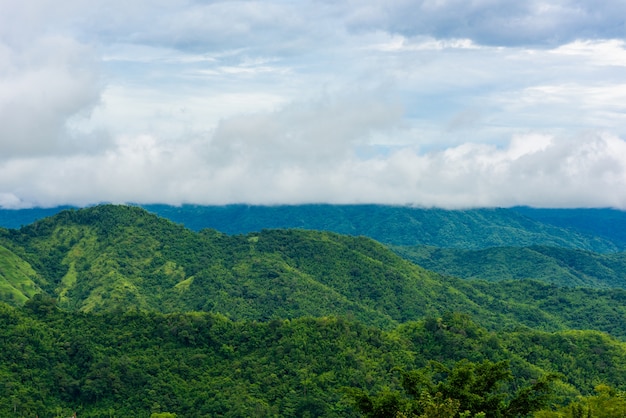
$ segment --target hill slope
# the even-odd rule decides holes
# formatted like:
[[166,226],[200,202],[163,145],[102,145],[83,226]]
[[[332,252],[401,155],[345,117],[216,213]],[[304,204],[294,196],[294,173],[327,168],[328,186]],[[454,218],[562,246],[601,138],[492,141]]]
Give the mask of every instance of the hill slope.
[[582,250],[553,247],[537,246],[521,248],[509,247],[490,248],[477,250],[447,249],[419,246],[421,247],[393,247],[398,254],[430,270],[443,274],[469,279],[482,279],[490,281],[529,279],[566,286],[573,286],[597,288],[617,288],[626,289],[626,253],[600,254]]
[[358,417],[342,387],[357,387],[372,393],[399,386],[397,367],[409,370],[424,366],[431,359],[449,366],[459,361],[508,360],[514,379],[509,390],[523,386],[547,372],[562,372],[564,382],[557,387],[560,396],[569,399],[588,393],[599,381],[621,390],[626,387],[626,345],[604,334],[592,331],[546,333],[525,329],[497,334],[486,330],[462,315],[454,314],[408,323],[387,332],[351,321],[331,317],[259,322],[234,322],[213,314],[152,314],[136,312],[95,315],[58,311],[48,300],[36,298],[19,311],[0,303],[0,375],[5,383],[0,401],[0,416],[69,416],[76,411],[80,417],[118,416],[150,417],[152,413],[170,412],[182,416],[301,416]]
[[0,246],[0,300],[9,301],[20,305],[34,295],[41,292],[42,290],[39,284],[44,284],[45,280],[38,275],[29,264],[5,247]]
[[[622,391],[626,390],[626,291],[563,287],[529,280],[465,280],[433,273],[402,258],[373,239],[306,230],[267,230],[232,236],[212,230],[192,231],[137,207],[105,205],[86,209],[65,211],[17,230],[0,230],[0,290],[0,295],[17,308],[0,303],[0,416],[68,416],[77,411],[81,417],[121,415],[150,418],[151,414],[170,412],[183,416],[358,416],[345,395],[345,386],[383,395],[401,386],[396,368],[417,369],[433,359],[448,367],[457,362],[508,361],[514,378],[504,389],[508,395],[548,372],[563,373],[563,381],[555,385],[561,401],[588,394],[601,382]],[[531,250],[550,260],[572,258],[572,266],[581,269],[601,256],[586,252],[591,261],[581,262],[580,252],[540,246]]]
[[60,307],[88,312],[124,310],[130,308],[167,312],[204,310],[223,313],[234,319],[267,319],[336,314],[353,316],[366,323],[386,326],[436,312],[443,306],[465,305],[466,310],[477,311],[470,300],[459,301],[462,296],[438,280],[438,276],[399,258],[382,245],[368,239],[347,237],[325,232],[269,230],[244,236],[228,236],[209,230],[196,233],[135,207],[119,206],[101,206],[77,211],[67,211],[6,234],[7,240],[48,282],[38,284],[49,294],[58,298]]
[[525,216],[542,223],[577,231],[585,235],[590,235],[610,240],[624,250],[626,247],[626,211],[605,208],[573,209],[546,209],[522,207],[516,207],[511,209]]

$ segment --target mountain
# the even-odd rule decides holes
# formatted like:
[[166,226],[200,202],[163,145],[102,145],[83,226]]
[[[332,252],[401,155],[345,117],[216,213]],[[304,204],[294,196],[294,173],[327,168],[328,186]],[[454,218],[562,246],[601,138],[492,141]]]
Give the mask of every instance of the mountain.
[[[185,205],[179,206],[157,205],[143,205],[145,209],[196,231],[207,228],[233,235],[259,231],[263,229],[289,228],[328,231],[355,236],[366,236],[388,245],[407,246],[424,245],[451,248],[476,249],[507,246],[518,247],[538,245],[581,249],[599,252],[614,252],[626,249],[626,212],[606,209],[542,209],[524,208],[456,210],[430,209],[401,206],[367,205],[304,205],[260,206],[238,205],[214,206]],[[68,208],[34,209],[18,210],[0,209],[0,227],[15,229]]]
[[[543,395],[554,394],[547,408],[586,411],[593,400],[594,414],[602,409],[620,414],[626,377],[626,290],[561,286],[532,280],[467,280],[432,272],[407,260],[371,238],[300,229],[271,229],[232,235],[210,229],[195,231],[134,206],[104,205],[77,210],[66,210],[17,229],[0,229],[0,297],[9,304],[0,303],[0,416],[132,416],[149,418],[183,416],[298,416],[359,417],[352,393],[372,394],[372,399],[399,399],[404,369],[419,377],[423,367],[436,367],[438,379],[454,366],[463,371],[484,370],[491,361],[510,369],[510,380],[499,387],[505,400],[524,390],[538,382],[553,382]],[[550,247],[530,247],[518,257],[526,263],[534,256],[568,263],[573,272],[616,271],[620,255]],[[463,254],[443,253],[442,260],[462,260]]]
[[53,216],[61,211],[69,209],[77,209],[76,207],[68,206],[57,206],[59,207],[43,208],[11,209],[0,209],[0,228],[15,229],[28,225],[36,221],[44,218]]
[[[382,324],[405,319],[397,306],[416,294],[417,282],[433,282],[431,274],[395,256],[384,247],[370,240],[341,237],[335,234],[298,231],[270,231],[244,236],[227,236],[213,231],[193,232],[173,223],[149,214],[140,208],[120,206],[101,206],[77,211],[65,211],[16,231],[12,230],[5,234],[7,244],[21,255],[48,283],[37,283],[49,294],[58,298],[60,306],[69,309],[87,311],[107,311],[131,307],[144,310],[167,311],[208,310],[227,314],[234,319],[261,319],[330,314],[350,314],[366,322]],[[394,294],[380,284],[388,280],[397,280],[397,288],[406,294],[399,300],[391,300]],[[299,246],[299,251],[290,257],[282,253],[290,246]],[[415,305],[409,312],[416,315],[417,302],[409,302]],[[389,258],[387,267],[382,262],[379,256]]]
[[502,247],[472,250],[418,246],[416,247],[394,247],[395,251],[402,256],[427,269],[443,274],[469,279],[482,279],[490,281],[533,279],[562,286],[600,288],[617,288],[626,289],[626,252],[601,254],[583,250],[542,246],[522,247]]
[[29,264],[5,247],[0,246],[0,300],[9,301],[18,304],[22,304],[34,295],[42,292],[40,285],[47,283],[42,277],[37,274]]
[[[541,245],[584,249],[599,252],[610,252],[619,251],[626,248],[626,229],[604,238],[591,228],[581,229],[574,228],[572,221],[560,227],[553,222],[546,223],[529,215],[533,209],[520,210],[508,209],[482,209],[460,210],[429,209],[401,206],[365,205],[321,205],[265,206],[232,205],[224,206],[203,206],[185,205],[178,207],[163,205],[145,205],[147,210],[196,230],[211,228],[229,234],[240,234],[271,228],[294,228],[329,231],[355,236],[366,236],[383,243],[400,246],[423,245],[470,249],[493,247]],[[571,218],[579,219],[578,225],[584,224],[588,212],[579,209]],[[626,223],[626,212],[613,211],[613,215]]]
[[574,209],[547,209],[523,207],[516,207],[512,209],[525,216],[545,224],[577,231],[583,234],[596,236],[600,238],[609,240],[622,249],[626,248],[626,212],[614,209],[602,208]]
[[[626,337],[626,323],[611,321],[625,316],[624,290],[569,289],[532,282],[523,283],[467,281],[434,273],[401,258],[385,246],[368,238],[344,236],[329,232],[297,230],[268,230],[242,235],[229,236],[213,230],[192,231],[137,207],[105,205],[86,209],[65,211],[17,230],[5,230],[0,236],[0,245],[19,258],[32,283],[57,300],[60,308],[83,312],[123,312],[129,310],[160,312],[204,311],[222,314],[233,320],[266,320],[334,315],[351,317],[364,323],[389,329],[397,324],[430,316],[439,316],[449,311],[468,313],[492,330],[522,325],[551,331],[570,328],[603,330],[617,337]],[[7,301],[16,305],[30,296],[25,292]],[[593,316],[584,315],[585,310],[596,312]]]

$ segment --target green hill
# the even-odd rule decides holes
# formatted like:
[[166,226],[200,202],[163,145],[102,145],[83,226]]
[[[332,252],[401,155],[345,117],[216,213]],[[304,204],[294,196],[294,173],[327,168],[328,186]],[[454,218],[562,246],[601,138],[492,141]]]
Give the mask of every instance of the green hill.
[[626,253],[600,254],[582,250],[553,247],[537,246],[521,248],[511,247],[504,247],[475,250],[449,249],[419,246],[420,247],[393,247],[397,253],[423,267],[439,273],[469,279],[483,279],[489,281],[529,279],[571,287],[612,288],[626,289]]
[[522,207],[516,207],[511,209],[527,217],[545,224],[577,231],[585,235],[594,236],[609,240],[625,250],[626,246],[626,211],[606,208],[568,209],[549,209]]
[[0,246],[0,300],[9,301],[18,304],[22,304],[35,294],[40,293],[42,290],[37,283],[43,284],[45,282],[33,269],[29,264],[5,247]]
[[[59,300],[59,306],[67,309],[94,312],[133,309],[165,312],[200,311],[220,312],[234,319],[268,319],[331,315],[349,315],[370,324],[389,325],[439,311],[438,305],[454,306],[460,296],[439,281],[438,277],[396,256],[383,246],[369,239],[348,237],[323,232],[270,230],[243,236],[228,236],[209,230],[196,233],[135,207],[101,206],[77,211],[67,211],[7,234],[7,241],[45,277],[49,278],[48,283],[39,283],[46,292]],[[469,310],[476,311],[471,302],[465,301]]]
[[0,208],[0,228],[15,229],[28,225],[36,221],[44,218],[53,216],[61,211],[74,208],[69,206],[57,206],[59,207],[41,208],[8,209]]

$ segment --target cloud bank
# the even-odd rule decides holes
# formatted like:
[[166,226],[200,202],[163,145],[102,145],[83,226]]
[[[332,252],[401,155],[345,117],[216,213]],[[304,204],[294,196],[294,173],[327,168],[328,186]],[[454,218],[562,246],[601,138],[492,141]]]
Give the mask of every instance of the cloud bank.
[[626,15],[626,7],[620,1],[410,1],[374,2],[190,1],[84,2],[76,0],[22,2],[3,0],[0,18],[0,207],[11,208],[107,202],[224,204],[377,203],[456,208],[525,205],[545,207],[626,207],[626,29],[618,17]]

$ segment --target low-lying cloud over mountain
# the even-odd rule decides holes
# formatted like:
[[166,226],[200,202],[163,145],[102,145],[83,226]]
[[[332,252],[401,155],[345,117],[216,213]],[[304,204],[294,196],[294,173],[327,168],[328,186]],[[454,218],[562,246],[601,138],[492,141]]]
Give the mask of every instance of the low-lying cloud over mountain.
[[23,2],[4,0],[0,17],[0,207],[21,207],[105,202],[234,203],[370,202],[450,207],[527,205],[544,206],[610,206],[626,209],[626,52],[623,2],[555,1],[405,1],[377,2],[187,1],[85,2],[76,0]]

